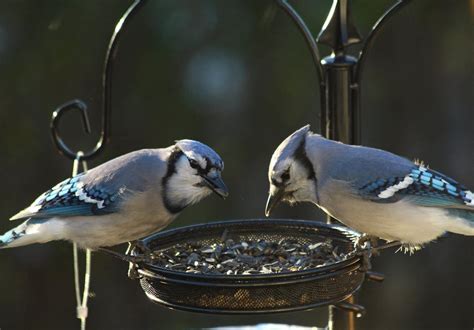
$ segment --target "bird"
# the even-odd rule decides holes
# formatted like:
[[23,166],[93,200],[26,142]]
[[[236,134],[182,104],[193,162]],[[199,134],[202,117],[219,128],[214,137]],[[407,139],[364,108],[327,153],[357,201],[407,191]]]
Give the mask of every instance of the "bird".
[[296,131],[284,140],[273,153],[269,166],[268,176],[270,188],[265,213],[267,217],[275,206],[281,201],[286,202],[292,205],[299,202],[309,202],[317,206],[330,216],[369,238],[383,239],[388,242],[399,242],[406,252],[413,252],[446,233],[454,233],[470,236],[474,235],[474,193],[448,176],[429,168],[420,161],[412,161],[384,150],[361,146],[349,145],[328,139],[310,131],[310,126],[306,125]]
[[55,240],[64,240],[74,242],[81,248],[94,250],[127,242],[132,242],[161,230],[177,217],[186,207],[196,203],[213,192],[223,198],[228,197],[228,190],[220,175],[224,168],[224,163],[219,155],[207,145],[195,140],[184,139],[176,141],[174,145],[164,148],[138,150],[125,154],[61,182],[41,195],[28,207],[13,216],[10,220],[25,220],[20,225],[0,236],[0,248],[12,248],[37,243],[44,243]]

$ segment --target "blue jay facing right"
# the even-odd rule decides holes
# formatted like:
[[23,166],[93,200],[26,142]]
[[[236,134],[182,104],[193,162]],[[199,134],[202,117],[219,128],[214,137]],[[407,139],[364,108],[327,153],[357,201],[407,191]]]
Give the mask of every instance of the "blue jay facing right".
[[319,135],[312,133],[308,124],[287,137],[275,151],[270,162],[268,177],[270,182],[270,190],[266,208],[266,216],[280,200],[292,204],[298,202],[310,202],[315,204],[328,214],[357,231],[389,241],[397,241],[403,244],[406,250],[413,252],[446,232],[468,235],[474,235],[474,193],[445,175],[386,151],[360,146],[352,146],[326,139]]
[[184,208],[197,202],[213,192],[222,197],[227,197],[228,191],[220,175],[225,165],[218,154],[208,146],[194,140],[178,140],[175,145],[160,149],[145,149],[132,152],[111,160],[99,166],[60,183],[40,196],[27,208],[15,215],[9,220],[26,220],[21,224],[0,237],[0,248],[16,247],[36,243],[43,243],[54,240],[65,240],[74,241],[81,247],[93,250],[136,240],[160,230],[169,224]]

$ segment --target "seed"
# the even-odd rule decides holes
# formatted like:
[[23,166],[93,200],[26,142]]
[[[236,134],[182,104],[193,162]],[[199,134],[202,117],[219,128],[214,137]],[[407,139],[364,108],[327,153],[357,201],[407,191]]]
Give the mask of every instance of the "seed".
[[321,267],[343,260],[346,256],[338,251],[338,246],[334,246],[331,240],[324,240],[304,243],[292,238],[284,238],[276,241],[261,239],[257,241],[249,240],[235,240],[229,237],[229,233],[226,229],[221,236],[221,242],[209,244],[208,242],[204,244],[197,240],[177,244],[168,248],[153,251],[149,259],[152,264],[172,270],[198,274],[227,275],[235,275],[268,274],[298,271]]

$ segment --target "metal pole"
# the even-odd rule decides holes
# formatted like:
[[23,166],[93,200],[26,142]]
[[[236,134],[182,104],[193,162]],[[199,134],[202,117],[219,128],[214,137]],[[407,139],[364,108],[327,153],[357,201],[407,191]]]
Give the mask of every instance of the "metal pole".
[[[352,21],[348,0],[334,0],[329,14],[316,42],[329,45],[333,51],[330,55],[321,60],[324,75],[323,79],[324,83],[323,106],[321,118],[321,126],[322,134],[327,138],[350,144],[359,143],[359,122],[358,95],[359,91],[354,80],[354,73],[357,59],[346,54],[346,47],[361,41],[360,36]],[[334,306],[330,306],[328,327],[332,330],[346,329],[355,330],[355,312],[342,310]],[[345,302],[353,304],[355,299],[351,295]],[[327,223],[331,223],[335,220],[328,217]]]
[[[360,87],[362,73],[367,54],[380,30],[393,15],[412,0],[399,0],[386,11],[374,25],[366,38],[357,58],[347,54],[346,50],[350,46],[361,42],[361,37],[353,22],[349,0],[333,0],[333,4],[320,33],[316,40],[297,11],[289,4],[288,0],[276,0],[279,6],[284,10],[297,26],[304,37],[312,56],[320,86],[321,110],[321,134],[327,138],[340,141],[349,144],[360,144]],[[355,314],[362,314],[364,309],[354,303],[354,297],[352,296],[337,305],[339,307],[331,306],[329,312],[329,329],[336,330],[355,330]],[[322,43],[328,45],[332,51],[331,55],[321,59],[317,43]],[[370,275],[367,271],[367,277],[380,281],[380,276]],[[329,217],[328,223],[335,221]]]
[[346,55],[340,56],[331,55],[322,60],[325,75],[324,104],[324,114],[321,118],[322,133],[328,138],[350,144],[359,143],[359,126],[356,119],[359,117],[357,103],[358,89],[353,80],[354,65],[357,63],[355,58]]

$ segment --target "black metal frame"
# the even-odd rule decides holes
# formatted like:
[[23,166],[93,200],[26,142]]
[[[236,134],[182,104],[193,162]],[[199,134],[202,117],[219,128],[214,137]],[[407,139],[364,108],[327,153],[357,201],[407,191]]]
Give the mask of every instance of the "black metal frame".
[[[142,247],[148,250],[162,249],[189,241],[190,237],[207,239],[206,235],[218,239],[216,235],[210,234],[216,231],[221,232],[225,229],[232,233],[236,232],[240,235],[260,233],[260,235],[275,234],[280,235],[283,228],[286,235],[297,237],[297,233],[304,233],[313,239],[319,236],[332,239],[334,244],[344,246],[343,251],[351,247],[346,259],[333,264],[303,271],[272,274],[234,275],[195,274],[168,269],[145,262],[138,264],[138,272],[142,277],[140,281],[148,297],[153,301],[171,308],[195,312],[221,314],[255,314],[288,312],[311,309],[332,304],[344,309],[363,314],[365,310],[362,306],[345,303],[345,300],[360,288],[365,279],[374,280],[373,274],[365,269],[365,255],[355,251],[351,240],[360,235],[346,227],[315,221],[288,219],[238,219],[204,223],[171,229],[154,234],[141,240],[139,245],[132,250],[132,256],[139,257],[143,255]],[[211,300],[227,291],[229,296],[233,296],[233,289],[247,290],[251,291],[260,289],[264,287],[266,292],[272,288],[276,294],[281,296],[293,291],[298,285],[304,286],[307,293],[310,289],[310,285],[315,282],[322,283],[326,280],[344,277],[345,280],[357,278],[357,285],[353,288],[339,286],[334,298],[311,303],[300,303],[286,307],[277,307],[273,306],[263,309],[244,309],[214,309],[197,305],[190,300],[185,303],[179,304],[173,303],[173,299],[183,299],[180,290],[183,285],[191,290],[200,290]],[[162,285],[166,285],[165,294],[150,293],[149,288],[159,289]],[[328,290],[328,295],[333,295],[334,287]]]
[[[316,70],[317,77],[319,82],[321,113],[321,133],[326,137],[347,143],[360,144],[360,123],[361,119],[360,100],[360,93],[363,71],[368,53],[379,33],[388,20],[412,0],[399,0],[382,15],[372,28],[365,40],[357,58],[347,53],[347,48],[353,44],[360,43],[362,39],[352,20],[349,0],[334,0],[329,14],[317,39],[313,35],[297,11],[291,6],[287,0],[275,0],[278,5],[286,12],[302,33],[309,48]],[[72,100],[58,107],[53,113],[50,127],[53,140],[60,153],[70,159],[88,160],[97,156],[104,148],[109,139],[112,93],[112,73],[120,38],[131,19],[146,2],[146,0],[135,0],[125,12],[116,25],[107,50],[102,77],[102,125],[98,142],[94,148],[81,154],[72,150],[61,137],[59,129],[61,118],[65,113],[76,109],[80,111],[85,133],[91,133],[86,104],[80,100]],[[332,54],[321,59],[317,43],[330,45]],[[353,329],[353,321],[347,319],[333,324],[333,328],[344,329]],[[347,303],[345,307],[341,304],[342,308],[356,310],[353,304]],[[330,314],[337,318],[337,311],[332,310]],[[371,276],[374,280],[378,275]]]
[[110,127],[112,100],[112,76],[113,68],[121,36],[123,35],[125,28],[141,7],[145,4],[146,0],[135,0],[131,6],[124,13],[116,25],[107,49],[102,77],[102,125],[99,139],[94,148],[79,155],[77,151],[73,151],[63,140],[59,132],[60,120],[66,112],[76,109],[80,111],[82,118],[85,133],[91,132],[89,119],[87,113],[87,106],[82,100],[72,100],[60,106],[53,112],[50,127],[53,140],[58,151],[66,157],[72,160],[79,158],[81,160],[89,160],[100,154],[104,149],[110,137]]
[[[350,46],[361,42],[361,38],[352,19],[349,0],[334,0],[329,14],[316,40],[297,11],[291,6],[287,0],[276,0],[279,6],[284,10],[297,26],[303,35],[310,51],[317,73],[320,86],[321,110],[321,132],[325,137],[346,143],[355,144],[360,144],[360,89],[363,69],[370,49],[385,23],[397,12],[412,0],[400,0],[387,10],[381,18],[376,22],[365,40],[357,58],[348,54],[346,49]],[[317,43],[325,44],[331,47],[332,54],[321,59]]]

